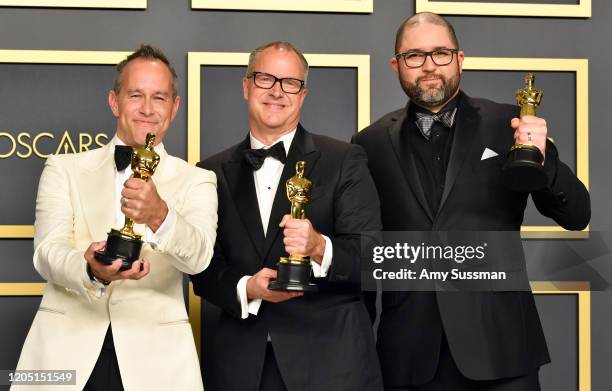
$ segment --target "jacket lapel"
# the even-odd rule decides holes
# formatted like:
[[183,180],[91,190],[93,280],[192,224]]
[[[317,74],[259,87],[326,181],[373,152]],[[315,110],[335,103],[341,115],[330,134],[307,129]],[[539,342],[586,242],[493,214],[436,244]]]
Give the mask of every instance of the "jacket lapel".
[[306,162],[305,177],[308,178],[320,156],[320,152],[317,149],[311,135],[299,124],[287,156],[287,160],[284,166],[274,199],[268,226],[263,254],[263,259],[266,259],[280,231],[279,223],[284,215],[290,213],[291,206],[286,194],[286,181],[290,178],[295,175],[295,168],[297,161],[302,160]]
[[480,122],[480,116],[476,107],[472,103],[471,99],[467,95],[463,94],[460,101],[457,116],[449,161],[446,173],[444,189],[438,212],[442,209],[451,191],[460,170],[467,157],[469,151],[472,147],[478,133],[478,129]]
[[115,211],[113,207],[115,183],[115,169],[112,154],[110,150],[112,143],[110,143],[96,151],[92,152],[90,156],[79,165],[80,171],[77,178],[77,186],[79,190],[81,207],[83,214],[91,235],[92,240],[96,241],[101,240],[106,240],[107,234],[113,226],[115,217]]
[[431,221],[433,221],[433,216],[426,199],[423,187],[418,173],[416,167],[413,155],[407,147],[407,141],[402,133],[402,128],[408,112],[407,107],[398,118],[396,118],[394,123],[388,130],[391,143],[395,152],[396,157],[403,172],[406,180],[415,197]]
[[243,150],[250,148],[250,140],[248,134],[246,139],[237,147],[231,159],[223,165],[224,174],[227,180],[230,193],[238,210],[242,222],[246,228],[251,240],[261,259],[263,259],[263,251],[265,238],[261,220],[258,202],[255,187],[252,167],[249,166],[243,157]]

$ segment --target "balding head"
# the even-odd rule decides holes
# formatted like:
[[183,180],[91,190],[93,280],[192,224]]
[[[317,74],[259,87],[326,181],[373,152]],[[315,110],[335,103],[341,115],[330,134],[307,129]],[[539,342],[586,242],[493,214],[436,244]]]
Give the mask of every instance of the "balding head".
[[403,22],[397,30],[395,42],[395,53],[397,54],[399,51],[405,34],[409,32],[410,29],[421,24],[431,24],[444,27],[447,31],[450,40],[457,50],[459,47],[458,41],[453,27],[446,19],[439,15],[429,12],[421,12],[423,13],[418,13],[410,17]]

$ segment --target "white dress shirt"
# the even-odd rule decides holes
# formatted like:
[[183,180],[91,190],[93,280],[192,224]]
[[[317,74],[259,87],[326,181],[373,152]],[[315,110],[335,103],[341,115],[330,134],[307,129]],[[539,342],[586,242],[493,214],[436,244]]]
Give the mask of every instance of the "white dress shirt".
[[[254,171],[254,179],[257,198],[264,235],[266,235],[273,202],[277,190],[284,166],[284,164],[275,158],[267,157],[260,169]],[[246,290],[246,282],[252,276],[246,274],[239,281],[237,285],[237,297],[241,307],[241,315],[242,319],[246,319],[250,314],[257,315],[259,309],[262,301],[261,299],[248,300]],[[333,251],[331,240],[327,236],[322,235],[326,243],[323,258],[320,264],[312,260],[311,263],[313,274],[316,278],[326,277],[332,261]],[[274,143],[282,142],[287,155],[296,131],[295,129],[281,137]],[[264,148],[268,149],[274,144],[266,145],[255,138],[251,132],[250,137],[251,148],[256,149]],[[279,222],[272,222],[275,224],[281,223]]]
[[[176,211],[167,203],[168,211],[166,218],[155,233],[146,225],[144,229],[144,242],[148,244],[154,249],[158,246],[173,226],[176,220]],[[123,171],[115,171],[115,223],[113,228],[119,229],[124,226],[125,216],[121,210],[121,193],[124,187],[124,183],[131,177],[132,171],[129,165]],[[115,135],[111,141],[111,147],[109,150],[112,155],[114,161],[114,154],[115,146],[120,145],[127,145]],[[95,280],[91,282],[97,287],[96,296],[100,297],[104,295],[107,286]],[[163,144],[161,142],[153,148],[158,152],[163,149]],[[90,281],[89,275],[85,274],[86,281]]]

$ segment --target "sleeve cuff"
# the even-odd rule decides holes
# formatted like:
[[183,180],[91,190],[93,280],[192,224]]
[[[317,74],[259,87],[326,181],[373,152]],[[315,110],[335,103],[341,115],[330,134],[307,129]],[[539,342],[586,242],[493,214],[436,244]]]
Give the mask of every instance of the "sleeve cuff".
[[250,314],[257,315],[262,301],[261,299],[256,299],[248,301],[246,290],[246,286],[247,280],[252,276],[246,275],[241,278],[238,282],[237,287],[237,298],[241,308],[241,318],[246,319]]
[[87,260],[86,262],[85,260],[86,266],[82,275],[83,281],[84,286],[91,290],[93,294],[96,298],[100,298],[105,295],[106,289],[106,285],[97,281],[92,277],[91,278],[88,268]]
[[311,264],[313,272],[313,276],[316,278],[323,278],[327,276],[332,261],[333,255],[333,249],[331,240],[326,235],[322,235],[325,241],[325,248],[323,258],[320,265],[316,262],[311,260]]
[[174,208],[168,205],[168,212],[166,217],[156,232],[153,232],[149,227],[145,227],[145,241],[155,250],[159,247],[164,240],[168,238],[176,222],[177,217]]

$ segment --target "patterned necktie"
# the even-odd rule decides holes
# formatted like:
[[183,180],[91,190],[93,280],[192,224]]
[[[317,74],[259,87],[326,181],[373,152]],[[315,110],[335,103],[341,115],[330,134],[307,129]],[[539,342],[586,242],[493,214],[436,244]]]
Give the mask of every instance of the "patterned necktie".
[[132,151],[132,147],[124,145],[115,145],[114,158],[117,171],[121,171],[125,170],[131,161]]
[[454,110],[449,110],[439,113],[433,114],[429,114],[421,112],[416,112],[416,123],[419,129],[425,138],[429,141],[431,134],[431,129],[434,123],[438,122],[444,125],[445,127],[450,128],[453,126],[455,116],[457,108],[452,109]]
[[278,160],[284,164],[286,161],[286,154],[284,146],[282,141],[275,144],[271,147],[267,149],[249,149],[244,151],[244,156],[247,162],[252,166],[255,171],[261,168],[264,162],[265,158],[272,157]]

